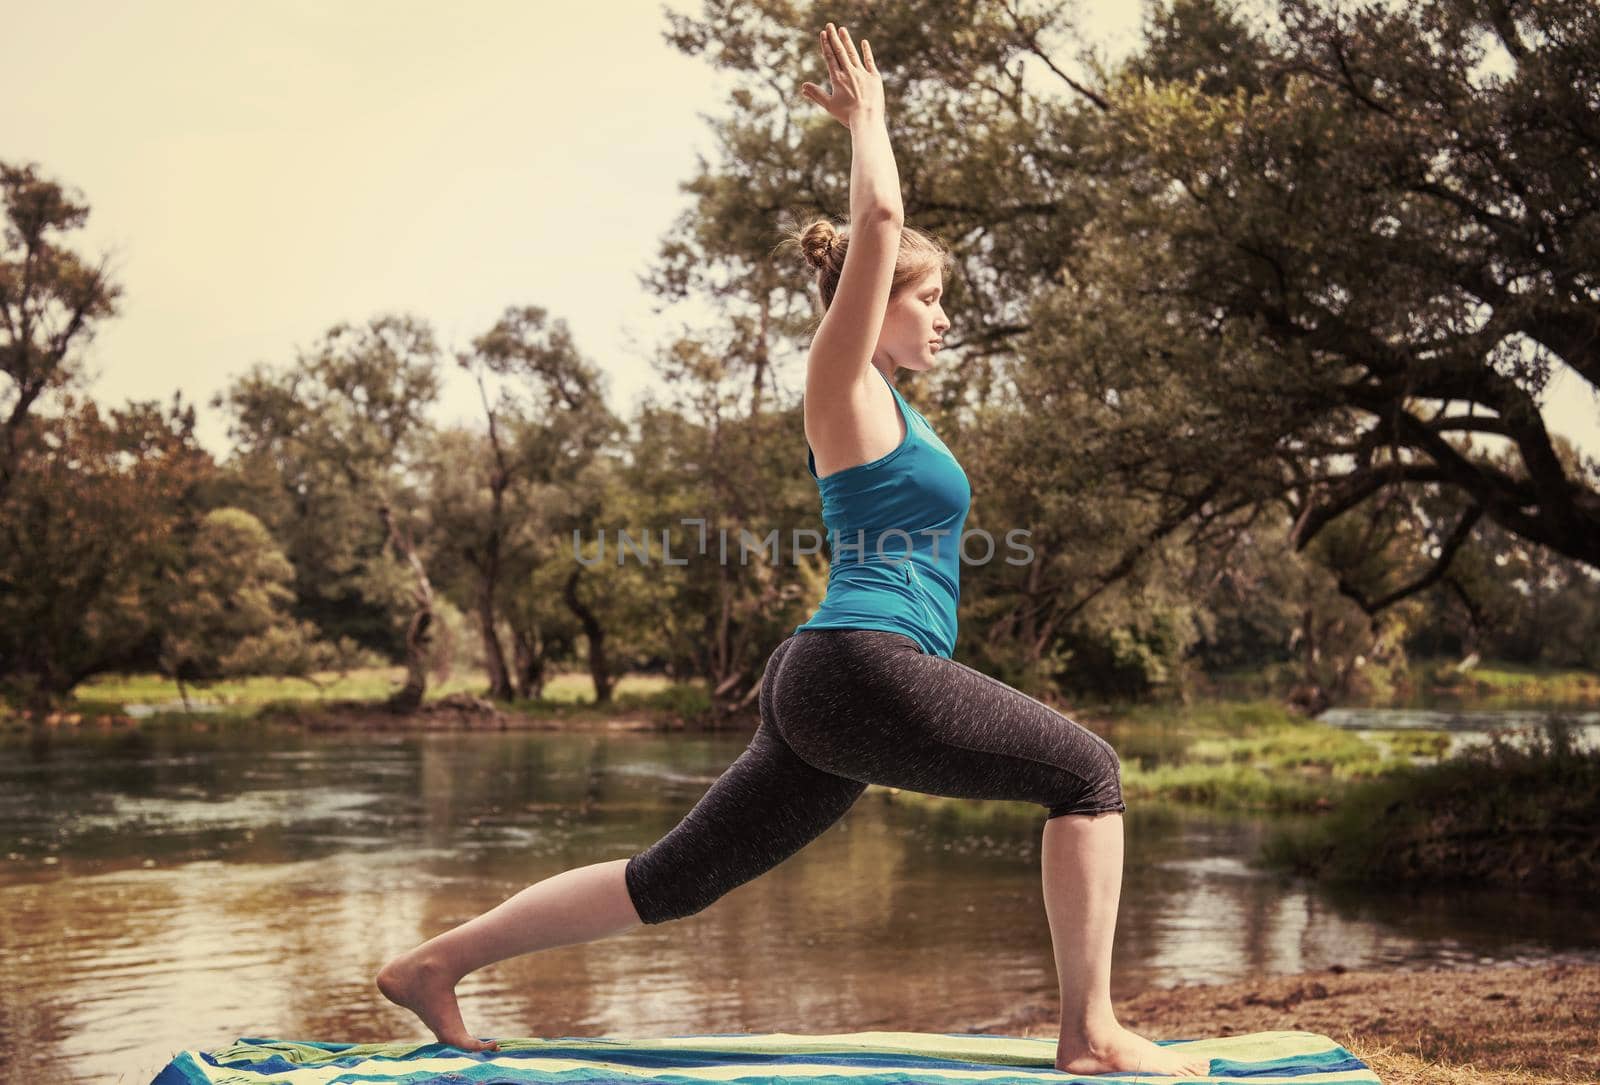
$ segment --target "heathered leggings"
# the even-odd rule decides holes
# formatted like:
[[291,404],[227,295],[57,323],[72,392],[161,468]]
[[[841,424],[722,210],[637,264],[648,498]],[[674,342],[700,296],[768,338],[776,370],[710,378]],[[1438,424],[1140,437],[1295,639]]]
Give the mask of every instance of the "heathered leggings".
[[1124,811],[1118,755],[1106,741],[1060,713],[1003,683],[952,659],[924,653],[913,639],[895,632],[859,629],[818,629],[793,632],[767,659],[759,693],[760,724],[750,744],[671,831],[626,863],[625,883],[639,916],[647,924],[688,917],[790,857],[839,820],[871,782],[939,796],[1027,801],[1047,807],[1049,817]]

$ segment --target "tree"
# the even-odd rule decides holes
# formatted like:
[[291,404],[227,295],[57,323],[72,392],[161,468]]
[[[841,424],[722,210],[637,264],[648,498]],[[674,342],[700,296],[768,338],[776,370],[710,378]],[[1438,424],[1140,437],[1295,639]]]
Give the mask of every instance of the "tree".
[[[1536,400],[1558,358],[1593,384],[1600,383],[1600,229],[1600,99],[1583,89],[1600,76],[1600,18],[1591,4],[1429,3],[1360,9],[1348,17],[1296,0],[1280,2],[1281,36],[1247,27],[1222,3],[1178,2],[1155,20],[1148,47],[1104,92],[1107,107],[1089,150],[1105,186],[1061,286],[1040,299],[1025,343],[1041,362],[1025,371],[1022,392],[1073,404],[1082,454],[1161,509],[1154,530],[1219,534],[1263,503],[1279,503],[1293,517],[1292,544],[1301,549],[1344,515],[1382,516],[1382,505],[1430,500],[1406,554],[1390,551],[1386,565],[1412,573],[1372,594],[1346,579],[1340,587],[1371,616],[1436,583],[1481,519],[1590,565],[1600,564],[1600,469],[1547,432]],[[1478,64],[1497,46],[1512,62],[1504,77]]]
[[[469,610],[477,616],[492,698],[511,699],[514,683],[496,627],[502,611],[515,614],[519,608],[502,604],[509,569],[516,574],[509,582],[524,592],[538,560],[539,538],[549,532],[523,530],[532,521],[549,522],[542,504],[557,497],[616,435],[621,425],[605,405],[599,371],[581,359],[564,320],[550,322],[542,307],[509,307],[493,327],[456,356],[458,364],[476,379],[485,415],[486,432],[481,439],[458,433],[457,452],[435,462],[433,492],[440,497],[433,514],[472,572]],[[534,662],[534,631],[525,627],[513,632],[524,689],[533,684],[527,670]],[[589,629],[599,700],[608,700],[609,684],[601,630]],[[567,593],[566,600],[580,620],[595,624],[576,597]],[[439,471],[446,463],[461,474],[449,479]]]
[[1554,667],[1600,668],[1600,572],[1488,523],[1458,555],[1443,580],[1420,597],[1427,609],[1407,644],[1408,650],[1435,655],[1455,653],[1468,668],[1480,658]]
[[[817,517],[815,484],[804,471],[804,445],[797,407],[774,396],[772,408],[750,407],[727,352],[685,338],[669,346],[657,363],[670,388],[665,402],[648,402],[640,415],[633,457],[624,472],[636,514],[621,521],[648,525],[658,548],[645,568],[653,591],[671,591],[675,614],[657,621],[663,651],[675,672],[705,677],[710,687],[713,715],[722,718],[751,704],[759,692],[762,666],[773,645],[803,620],[808,558],[797,556],[795,531],[813,531],[801,544],[822,540],[822,526]],[[659,544],[663,531],[672,539],[672,565],[667,565]]]
[[287,609],[292,600],[293,569],[261,522],[241,509],[223,507],[204,514],[180,567],[169,571],[165,603],[160,608],[160,671],[176,679],[183,699],[185,683],[205,683],[222,677],[253,675],[288,675],[304,677],[336,660],[332,646],[319,642],[312,624],[292,619]]
[[14,483],[31,413],[47,390],[66,388],[82,376],[78,350],[92,339],[98,321],[113,314],[121,289],[110,281],[104,259],[94,268],[56,242],[52,235],[83,228],[90,208],[69,196],[58,184],[39,177],[34,163],[16,167],[0,161],[0,193],[4,200],[6,221],[0,258],[0,368],[9,380],[0,390],[0,499]]
[[416,444],[427,431],[426,412],[438,397],[437,348],[431,329],[416,317],[388,314],[370,319],[365,326],[338,323],[290,367],[275,371],[259,364],[213,401],[234,414],[229,433],[244,457],[263,457],[275,465],[288,498],[302,511],[301,546],[331,552],[346,573],[356,573],[361,595],[403,610],[406,683],[389,700],[396,711],[415,710],[426,691],[433,590],[418,535],[426,526],[413,515],[420,502],[410,473]]
[[45,703],[65,697],[80,683],[97,674],[156,666],[160,643],[164,581],[182,563],[184,550],[202,514],[198,496],[215,466],[194,438],[194,411],[177,396],[167,412],[153,402],[133,403],[104,417],[95,403],[64,392],[60,412],[33,418],[21,432],[11,485],[0,503],[0,682],[14,698]]

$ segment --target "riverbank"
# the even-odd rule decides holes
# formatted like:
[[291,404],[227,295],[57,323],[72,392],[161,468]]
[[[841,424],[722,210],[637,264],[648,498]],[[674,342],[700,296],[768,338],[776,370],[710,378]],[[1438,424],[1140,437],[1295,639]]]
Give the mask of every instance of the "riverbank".
[[[190,704],[185,704],[174,681],[150,674],[104,675],[81,685],[60,712],[84,715],[133,707],[184,714],[196,711],[242,717],[269,705],[364,704],[376,710],[402,684],[406,673],[401,667],[375,667],[313,674],[305,678],[256,677],[231,679],[186,690]],[[1491,709],[1532,706],[1581,710],[1600,706],[1600,674],[1485,661],[1464,671],[1453,661],[1416,661],[1407,685],[1390,690],[1391,697],[1361,701],[1363,707],[1418,707],[1433,700],[1450,709]],[[594,705],[591,677],[580,669],[552,673],[537,699],[496,704],[508,717],[533,716],[557,721],[581,717],[585,712],[623,714],[650,710],[692,725],[710,706],[709,690],[703,680],[675,682],[660,674],[627,673],[617,677],[610,706]],[[1262,704],[1274,706],[1273,715],[1284,715],[1292,674],[1283,664],[1270,665],[1204,677],[1190,699],[1138,704],[1067,704],[1050,697],[1043,698],[1076,719],[1100,717],[1184,718],[1209,704]],[[462,671],[429,686],[424,705],[460,697],[479,698],[488,681],[482,672]],[[434,721],[422,713],[413,721],[421,728]],[[11,711],[0,701],[0,718]]]
[[[1532,666],[1493,660],[1474,661],[1469,667],[1450,659],[1415,660],[1407,670],[1392,681],[1379,674],[1369,674],[1361,692],[1340,699],[1339,707],[1412,708],[1444,704],[1485,709],[1531,706],[1579,708],[1600,707],[1600,673],[1573,669]],[[1293,664],[1276,663],[1200,676],[1195,692],[1202,698],[1241,699],[1260,698],[1286,700],[1298,683],[1298,668]]]
[[582,731],[660,731],[684,723],[649,707],[629,707],[598,711],[589,706],[575,705],[550,706],[540,711],[517,710],[471,694],[458,692],[434,699],[409,712],[399,713],[362,701],[298,703],[282,702],[260,707],[251,718],[258,724],[291,726],[314,732],[337,731],[403,731],[521,730],[573,732]]
[[[1182,1039],[1288,1029],[1318,1032],[1340,1043],[1369,1065],[1386,1085],[1475,1085],[1492,1082],[1519,1085],[1600,1082],[1600,1055],[1595,1050],[1600,1031],[1600,964],[1551,963],[1538,965],[1409,971],[1328,969],[1289,975],[1267,976],[1216,985],[1196,984],[1144,991],[1113,1001],[1121,1024],[1154,1039]],[[966,1031],[1055,1038],[1059,1024],[1058,1005],[1027,1004],[1000,1018],[971,1027]]]
[[537,731],[564,732],[665,731],[685,728],[685,720],[659,710],[639,707],[598,710],[582,706],[562,706],[536,712],[514,710],[472,695],[459,693],[435,699],[410,712],[394,712],[383,705],[365,701],[289,701],[231,710],[217,710],[213,705],[190,711],[164,710],[137,716],[108,706],[89,706],[77,711],[59,711],[36,715],[25,710],[0,714],[0,734],[49,732],[72,733],[175,728],[200,734],[214,729],[285,728],[307,732],[422,733],[466,731]]
[[[86,683],[54,711],[34,712],[0,702],[0,733],[180,724],[201,730],[243,723],[286,724],[316,731],[553,730],[753,730],[757,723],[753,705],[711,721],[705,682],[674,682],[661,675],[627,674],[618,678],[610,704],[595,705],[590,677],[579,670],[552,674],[537,699],[493,703],[480,695],[485,676],[464,671],[430,687],[419,711],[396,715],[383,703],[405,677],[402,667],[375,667],[296,678],[239,678],[184,690],[158,675],[106,675]],[[1437,757],[1450,740],[1439,732],[1414,731],[1388,740],[1387,758],[1369,743],[1293,712],[1270,692],[1284,677],[1270,666],[1207,679],[1205,696],[1185,702],[1090,705],[1054,703],[1059,710],[1113,738],[1126,763],[1153,774],[1142,784],[1184,800],[1278,809],[1325,809],[1331,798],[1311,775],[1326,771],[1337,781],[1381,773],[1388,758]],[[1441,695],[1455,708],[1494,708],[1511,699],[1553,708],[1600,705],[1600,675],[1486,664],[1465,672],[1445,663],[1418,663],[1416,687]],[[1261,774],[1238,770],[1243,759],[1262,769],[1293,760],[1298,772]],[[1265,740],[1253,751],[1239,745],[1252,737]]]
[[1497,732],[1490,743],[1428,765],[1399,765],[1372,780],[1350,786],[1330,814],[1307,825],[1282,827],[1264,844],[1264,865],[1330,882],[1383,886],[1414,884],[1499,888],[1594,899],[1600,892],[1600,753],[1578,739],[1576,730],[1555,716],[1515,744]]
[[[709,702],[701,682],[672,682],[656,675],[626,675],[617,682],[610,704],[594,704],[588,675],[574,673],[553,675],[538,700],[491,701],[479,694],[485,683],[482,675],[464,674],[429,689],[419,709],[396,713],[384,703],[405,675],[401,668],[370,668],[342,673],[328,672],[301,679],[263,677],[235,679],[181,692],[173,682],[153,675],[106,676],[81,686],[69,701],[48,712],[0,703],[0,734],[59,730],[65,732],[170,726],[197,731],[245,726],[287,726],[315,732],[416,732],[481,730],[588,731],[661,731],[703,729]],[[755,726],[754,716],[747,721],[736,717],[725,723],[731,727]]]

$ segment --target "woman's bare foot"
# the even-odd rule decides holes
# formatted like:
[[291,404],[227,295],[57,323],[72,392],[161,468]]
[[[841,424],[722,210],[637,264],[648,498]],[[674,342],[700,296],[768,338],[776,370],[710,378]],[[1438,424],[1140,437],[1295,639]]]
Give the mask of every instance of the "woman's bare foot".
[[1120,1026],[1120,1024],[1080,1045],[1068,1045],[1064,1040],[1059,1044],[1055,1068],[1069,1073],[1091,1075],[1128,1071],[1184,1077],[1207,1075],[1210,1069],[1210,1059],[1159,1045]]
[[427,957],[413,950],[386,963],[376,975],[376,985],[388,1000],[413,1012],[440,1042],[468,1051],[499,1050],[497,1043],[479,1041],[467,1032],[454,991],[455,978],[449,976]]

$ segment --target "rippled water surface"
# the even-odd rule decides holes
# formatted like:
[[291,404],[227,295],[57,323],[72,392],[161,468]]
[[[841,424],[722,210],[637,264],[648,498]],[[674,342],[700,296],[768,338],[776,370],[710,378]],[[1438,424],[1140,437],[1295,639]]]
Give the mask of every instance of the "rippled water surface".
[[[633,855],[668,831],[743,748],[749,736],[511,733],[320,735],[213,728],[201,733],[133,731],[0,746],[0,1035],[7,1043],[6,1071],[26,1082],[147,1081],[182,1048],[215,1049],[243,1036],[350,1041],[429,1039],[414,1018],[381,1000],[371,978],[385,959],[562,869]],[[843,820],[790,860],[689,919],[504,962],[469,976],[459,989],[469,1029],[486,1036],[975,1029],[1027,1001],[1054,1006],[1057,991],[1038,868],[1043,809],[975,801],[922,810],[872,787]],[[1255,871],[1247,863],[1269,826],[1263,819],[1212,817],[1137,806],[1126,815],[1126,863],[1114,961],[1113,995],[1123,997],[1151,985],[1220,982],[1259,972],[1596,956],[1594,926],[1572,908],[1498,893],[1334,894]]]

